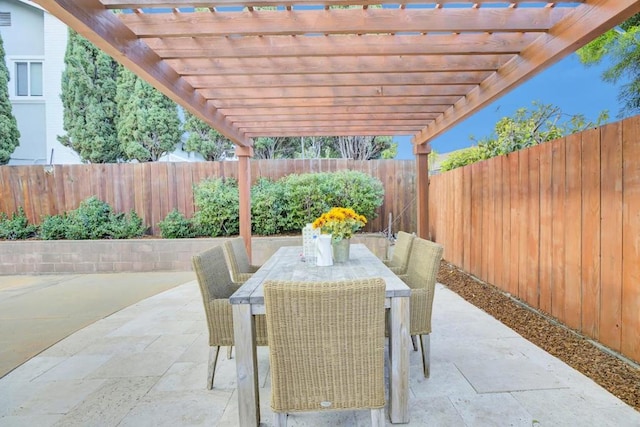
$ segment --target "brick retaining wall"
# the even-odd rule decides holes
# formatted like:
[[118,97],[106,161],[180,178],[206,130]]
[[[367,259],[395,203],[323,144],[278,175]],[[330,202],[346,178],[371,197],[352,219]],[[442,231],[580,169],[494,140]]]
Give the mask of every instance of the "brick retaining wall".
[[[17,241],[0,241],[0,275],[78,273],[169,271],[188,271],[192,269],[191,258],[194,254],[222,243],[227,238],[206,238],[202,239],[137,239],[121,240],[41,241],[37,240]],[[302,245],[301,237],[253,237],[252,242],[253,264],[263,264],[280,246]],[[365,243],[378,256],[382,258],[387,252],[387,241],[382,235],[362,235],[353,239],[353,243]]]

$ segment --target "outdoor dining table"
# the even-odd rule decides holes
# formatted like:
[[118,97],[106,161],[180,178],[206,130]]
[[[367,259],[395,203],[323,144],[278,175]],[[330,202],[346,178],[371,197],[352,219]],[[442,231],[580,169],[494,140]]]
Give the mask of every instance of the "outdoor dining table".
[[318,266],[302,258],[302,247],[282,247],[246,282],[229,298],[232,305],[236,354],[237,388],[239,403],[239,416],[240,426],[257,426],[260,422],[260,413],[254,321],[253,315],[265,313],[263,285],[266,280],[282,280],[316,282],[381,277],[386,281],[386,295],[385,306],[390,309],[389,324],[389,356],[390,366],[389,415],[392,423],[409,423],[409,362],[410,340],[409,331],[410,313],[409,308],[410,288],[401,280],[376,256],[364,244],[351,244],[349,261],[328,266]]

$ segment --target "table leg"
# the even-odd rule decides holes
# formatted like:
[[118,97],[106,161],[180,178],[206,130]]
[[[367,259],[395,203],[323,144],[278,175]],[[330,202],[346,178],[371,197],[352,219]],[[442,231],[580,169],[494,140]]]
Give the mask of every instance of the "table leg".
[[409,423],[409,359],[410,337],[410,322],[409,297],[391,297],[390,322],[390,391],[389,412],[390,418],[392,423]]
[[258,426],[260,422],[260,411],[258,385],[257,360],[255,341],[255,328],[250,304],[233,304],[234,340],[236,348],[236,360],[239,424],[242,427],[251,427]]

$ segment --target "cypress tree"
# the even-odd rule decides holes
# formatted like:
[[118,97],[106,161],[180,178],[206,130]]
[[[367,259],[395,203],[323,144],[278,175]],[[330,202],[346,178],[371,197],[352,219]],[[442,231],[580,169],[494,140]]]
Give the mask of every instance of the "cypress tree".
[[66,66],[62,76],[63,129],[68,133],[57,138],[60,142],[76,151],[84,162],[99,163],[117,162],[122,156],[117,137],[116,123],[117,119],[116,96],[116,82],[120,66],[109,56],[98,49],[89,41],[74,31],[69,29],[69,37],[64,61]]
[[227,152],[231,152],[234,146],[232,141],[225,137],[209,125],[197,117],[188,112],[185,112],[184,130],[190,133],[185,143],[185,150],[191,152],[196,152],[200,154],[208,161],[217,161],[223,159]]
[[9,76],[5,61],[5,53],[2,38],[0,34],[0,166],[8,163],[11,155],[19,144],[19,140],[20,134],[18,129],[16,120],[12,113],[12,106],[9,100],[8,88]]
[[141,162],[157,161],[161,156],[174,150],[181,139],[181,124],[176,104],[156,89],[127,70],[122,68],[118,81],[118,91],[117,102],[119,119],[117,125],[118,135],[123,153],[127,159],[134,160]]

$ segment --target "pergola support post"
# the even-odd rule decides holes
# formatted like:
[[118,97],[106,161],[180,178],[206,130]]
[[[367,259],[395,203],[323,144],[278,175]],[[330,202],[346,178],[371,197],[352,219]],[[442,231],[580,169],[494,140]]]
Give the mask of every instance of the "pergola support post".
[[236,146],[235,152],[238,159],[238,178],[239,200],[239,235],[243,238],[249,259],[251,262],[251,200],[250,196],[251,180],[251,170],[249,161],[253,154],[253,147]]
[[416,191],[417,207],[417,234],[419,238],[430,239],[429,226],[429,158],[431,148],[429,143],[414,144],[414,153],[416,160],[416,179],[417,187]]

